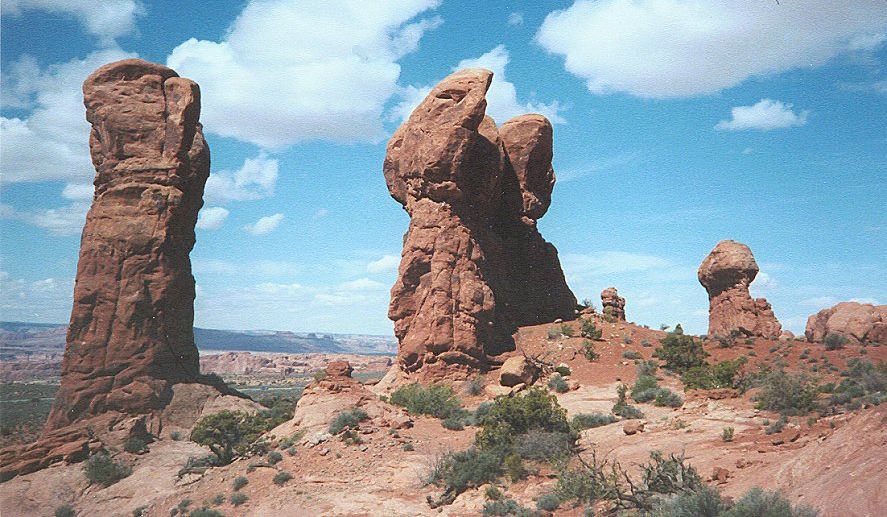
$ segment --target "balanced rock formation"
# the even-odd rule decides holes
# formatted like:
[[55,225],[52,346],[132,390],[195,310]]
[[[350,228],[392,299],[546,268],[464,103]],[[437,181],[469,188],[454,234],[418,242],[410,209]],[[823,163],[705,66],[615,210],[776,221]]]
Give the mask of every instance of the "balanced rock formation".
[[614,318],[620,321],[625,321],[626,319],[624,307],[625,307],[625,299],[619,296],[616,287],[610,287],[605,289],[601,292],[602,308],[602,312],[603,314]]
[[763,298],[752,299],[749,290],[749,286],[756,276],[759,270],[751,251],[746,245],[732,240],[725,240],[720,242],[704,260],[698,271],[699,282],[706,288],[710,300],[708,336],[728,336],[732,334],[739,334],[751,337],[776,337],[780,335],[781,326],[775,316],[769,303]]
[[876,305],[853,302],[842,302],[830,308],[824,309],[809,317],[806,325],[805,334],[808,341],[823,341],[828,334],[836,334],[856,343],[872,343],[887,344],[887,305]]
[[389,140],[383,172],[392,197],[403,205],[411,218],[405,239],[398,279],[391,292],[390,314],[399,343],[399,366],[408,373],[433,364],[432,370],[459,365],[466,369],[485,368],[489,357],[514,348],[511,335],[517,326],[574,317],[576,301],[563,276],[555,247],[542,238],[535,223],[548,210],[555,178],[552,166],[552,126],[542,115],[521,115],[498,127],[486,113],[485,95],[493,77],[490,70],[467,69],[454,73],[438,84]]

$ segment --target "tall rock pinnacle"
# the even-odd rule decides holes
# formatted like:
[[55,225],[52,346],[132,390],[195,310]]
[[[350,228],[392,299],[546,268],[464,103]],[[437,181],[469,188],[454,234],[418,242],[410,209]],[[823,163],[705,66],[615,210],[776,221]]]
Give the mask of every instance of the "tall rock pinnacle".
[[541,115],[523,115],[498,127],[486,113],[486,95],[493,73],[482,69],[465,69],[452,74],[437,85],[389,140],[383,172],[392,197],[402,204],[411,217],[389,311],[400,344],[398,354],[400,367],[409,372],[420,369],[441,370],[459,365],[467,369],[485,368],[489,356],[514,348],[510,337],[516,326],[573,317],[576,301],[566,284],[554,246],[542,239],[535,222],[548,208],[555,179],[552,167],[552,126]]
[[171,395],[169,387],[178,382],[196,382],[199,372],[198,354],[193,335],[195,285],[188,256],[195,243],[195,225],[210,167],[209,151],[199,125],[200,99],[198,84],[178,76],[173,70],[135,58],[104,65],[86,79],[83,89],[87,120],[92,124],[90,151],[96,170],[94,199],[82,234],[73,305],[59,391],[46,427],[47,432],[103,412],[143,413],[162,406]]

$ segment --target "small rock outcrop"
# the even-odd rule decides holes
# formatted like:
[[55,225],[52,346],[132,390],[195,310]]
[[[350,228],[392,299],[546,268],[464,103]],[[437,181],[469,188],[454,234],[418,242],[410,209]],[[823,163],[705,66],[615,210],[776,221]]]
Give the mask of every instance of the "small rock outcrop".
[[781,327],[769,303],[763,298],[752,299],[749,290],[749,286],[759,272],[759,268],[748,246],[732,240],[725,240],[720,242],[705,259],[698,270],[698,280],[707,290],[710,303],[708,336],[728,336],[732,334],[739,334],[751,337],[776,337],[780,335]]
[[602,308],[602,313],[619,321],[625,321],[626,319],[624,307],[625,307],[625,299],[619,296],[616,287],[610,287],[605,289],[601,292]]
[[887,305],[876,305],[853,302],[842,302],[830,308],[824,309],[809,317],[806,325],[805,334],[808,341],[823,341],[827,335],[833,334],[839,335],[855,343],[872,343],[887,344]]
[[500,386],[513,387],[522,384],[529,386],[534,383],[538,375],[539,371],[528,359],[523,356],[513,356],[505,361],[499,371],[500,377]]
[[485,112],[485,96],[493,75],[484,69],[467,69],[454,73],[438,84],[389,140],[383,172],[392,197],[404,206],[410,217],[397,280],[392,289],[389,311],[399,343],[398,362],[403,371],[433,371],[484,369],[489,357],[514,348],[511,336],[517,326],[573,318],[577,301],[565,282],[555,247],[541,237],[535,223],[549,208],[555,178],[552,166],[552,125],[541,115],[521,115],[498,127]]

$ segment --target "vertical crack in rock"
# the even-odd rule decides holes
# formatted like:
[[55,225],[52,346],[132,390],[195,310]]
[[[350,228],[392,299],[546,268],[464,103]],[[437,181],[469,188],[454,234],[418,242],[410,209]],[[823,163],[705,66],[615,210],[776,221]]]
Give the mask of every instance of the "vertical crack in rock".
[[768,302],[763,298],[752,299],[748,287],[757,275],[759,268],[748,246],[732,240],[725,240],[720,242],[704,260],[698,269],[698,280],[707,290],[710,303],[708,336],[727,336],[737,333],[744,336],[774,338],[780,336],[781,326]]
[[485,95],[492,79],[492,71],[466,68],[451,75],[437,85],[389,140],[383,171],[390,193],[410,215],[397,281],[392,289],[389,311],[399,343],[398,357],[401,368],[408,372],[421,369],[439,373],[486,368],[489,357],[515,348],[511,336],[517,326],[575,317],[576,299],[566,284],[555,247],[542,238],[535,223],[549,208],[555,177],[552,167],[552,126],[542,115],[523,115],[498,126],[486,113]]
[[61,386],[46,426],[47,432],[107,411],[137,414],[160,408],[167,400],[172,383],[197,381],[199,374],[198,354],[193,335],[195,285],[188,256],[195,243],[195,225],[209,171],[209,152],[199,123],[200,97],[198,85],[168,68],[133,58],[101,67],[86,79],[83,89],[87,120],[91,123],[90,151],[96,170],[94,199],[83,230],[73,305],[62,372]]

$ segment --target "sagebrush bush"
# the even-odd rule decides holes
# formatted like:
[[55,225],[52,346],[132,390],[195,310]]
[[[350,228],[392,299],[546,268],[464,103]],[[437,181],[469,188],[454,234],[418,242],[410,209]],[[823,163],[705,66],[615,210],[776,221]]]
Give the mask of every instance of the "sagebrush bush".
[[124,443],[124,451],[131,453],[139,453],[143,452],[147,450],[147,443],[143,439],[136,437],[129,437]]
[[346,429],[355,429],[359,427],[360,422],[368,419],[367,413],[363,410],[359,408],[353,408],[353,409],[342,411],[335,416],[329,425],[328,430],[329,433],[335,435]]
[[706,357],[709,355],[704,349],[701,343],[697,341],[691,336],[684,334],[681,325],[678,323],[673,331],[667,334],[667,336],[660,340],[661,346],[654,351],[654,356],[664,361],[663,366],[668,369],[679,373],[683,373],[690,368],[703,365]]
[[393,404],[403,407],[412,414],[424,414],[443,419],[451,416],[461,409],[461,402],[451,387],[440,384],[433,384],[427,387],[417,384],[411,384],[399,388],[392,393],[389,400]]
[[212,509],[204,507],[196,509],[189,513],[189,517],[226,517],[222,513]]
[[248,500],[248,496],[240,492],[233,492],[229,498],[230,503],[235,507],[239,506],[243,504]]
[[641,393],[649,392],[658,388],[658,383],[656,377],[649,375],[639,375],[631,389],[631,398],[638,402],[646,402],[655,398],[656,394],[655,392],[650,393],[646,393],[643,400],[639,397]]
[[54,514],[55,517],[76,517],[76,510],[70,505],[66,504],[60,506],[55,509]]
[[534,429],[551,432],[572,433],[566,417],[566,411],[558,405],[555,397],[538,388],[532,388],[518,396],[497,398],[478,422],[481,428],[476,437],[476,442],[479,447],[486,450],[507,449],[513,444],[516,437]]
[[447,490],[458,494],[469,488],[493,482],[502,474],[502,459],[494,453],[481,451],[476,448],[471,448],[467,450],[450,453],[444,456],[436,470],[431,476],[431,481],[445,486]]
[[591,340],[587,339],[583,341],[583,353],[586,359],[590,361],[594,361],[600,358],[600,354],[596,350],[594,344]]
[[115,461],[106,452],[99,452],[89,457],[84,463],[83,469],[86,476],[91,484],[99,484],[107,487],[130,475],[132,471],[131,467],[122,462]]
[[752,488],[730,508],[722,513],[718,517],[757,517],[761,516],[770,517],[817,517],[818,511],[803,505],[792,506],[790,502],[775,491],[770,493],[759,488]]
[[569,390],[569,386],[565,379],[564,379],[560,374],[556,373],[550,377],[547,386],[551,389],[558,393],[565,393]]
[[617,385],[617,403],[613,406],[612,411],[614,414],[620,416],[625,419],[639,419],[644,417],[643,413],[636,408],[628,404],[626,400],[626,395],[628,388],[623,384]]
[[640,361],[636,366],[636,370],[638,377],[645,376],[655,377],[659,365],[657,360],[646,360],[644,361]]
[[657,391],[654,402],[655,405],[660,407],[664,406],[676,408],[683,405],[683,399],[676,393],[666,388],[659,388]]
[[[653,512],[651,517],[720,517],[727,506],[716,489],[704,485],[693,491],[680,493],[676,497],[666,500],[659,504]],[[759,516],[764,517],[764,513]]]
[[514,451],[523,459],[534,461],[547,461],[549,462],[565,458],[570,454],[575,437],[569,433],[544,431],[534,429],[526,433],[519,435],[514,446]]
[[775,370],[764,376],[759,383],[760,389],[755,398],[757,408],[773,411],[789,415],[805,415],[815,408],[816,387],[804,374],[789,374],[782,370]]
[[279,471],[273,478],[274,483],[281,486],[285,484],[294,477],[289,473],[285,471]]
[[733,427],[725,427],[722,431],[722,441],[727,442],[732,442],[734,438],[735,431]]
[[282,461],[283,457],[281,453],[277,451],[273,451],[267,454],[266,460],[270,465],[274,465]]
[[574,416],[571,422],[571,427],[577,431],[592,428],[598,427],[610,424],[616,421],[616,419],[613,415],[601,413],[592,413],[590,414],[578,414]]
[[233,490],[237,491],[241,489],[249,483],[248,477],[243,476],[236,476],[232,482],[232,486]]
[[566,337],[573,337],[575,333],[574,329],[569,324],[565,323],[561,325],[559,330],[561,335],[562,335]]
[[211,503],[215,506],[219,506],[225,503],[226,497],[225,499],[225,495],[220,493],[221,494],[218,494],[212,498]]
[[512,499],[501,499],[486,502],[483,507],[482,515],[485,517],[538,517],[539,512],[523,507],[519,503]]
[[591,319],[582,319],[580,326],[580,333],[581,337],[593,340],[597,340],[601,339],[602,335],[602,330],[597,328],[593,320]]
[[847,342],[847,338],[842,335],[834,333],[829,333],[824,337],[823,341],[826,350],[835,350],[844,348]]
[[744,366],[748,361],[746,357],[742,356],[735,359],[722,361],[712,365],[704,364],[687,369],[683,374],[681,379],[684,384],[686,389],[701,389],[730,388],[737,387],[738,381],[738,377],[741,373]]
[[483,377],[478,376],[473,378],[465,384],[465,391],[468,395],[473,396],[480,395],[483,391],[485,382]]
[[463,419],[457,416],[451,416],[441,420],[441,425],[445,428],[449,430],[459,431],[464,429]]
[[552,493],[547,493],[539,497],[536,502],[537,509],[550,512],[556,510],[560,506],[561,502],[560,498],[556,494]]

